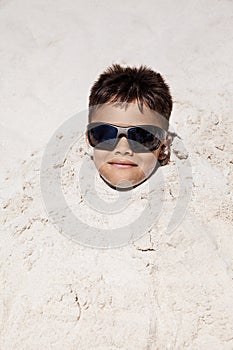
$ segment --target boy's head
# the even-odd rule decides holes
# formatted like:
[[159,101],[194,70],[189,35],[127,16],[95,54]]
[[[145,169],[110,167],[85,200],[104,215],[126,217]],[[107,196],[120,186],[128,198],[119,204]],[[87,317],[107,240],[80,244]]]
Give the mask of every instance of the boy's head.
[[151,175],[156,166],[158,161],[163,165],[167,163],[169,159],[169,148],[166,131],[168,130],[169,120],[172,109],[172,98],[170,94],[169,88],[160,74],[145,66],[135,67],[122,67],[118,64],[113,64],[112,67],[108,67],[99,77],[92,87],[89,98],[89,103],[88,130],[86,134],[88,144],[93,146],[93,160],[102,178],[110,185],[115,188],[122,188],[135,186],[141,183]]

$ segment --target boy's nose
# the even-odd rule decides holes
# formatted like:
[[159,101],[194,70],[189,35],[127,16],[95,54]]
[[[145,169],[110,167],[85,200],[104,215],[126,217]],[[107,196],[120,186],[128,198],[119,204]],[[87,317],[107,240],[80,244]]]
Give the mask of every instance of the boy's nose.
[[125,136],[121,136],[118,141],[117,144],[114,149],[114,153],[123,154],[128,153],[126,154],[131,154],[134,152],[131,149],[127,139]]

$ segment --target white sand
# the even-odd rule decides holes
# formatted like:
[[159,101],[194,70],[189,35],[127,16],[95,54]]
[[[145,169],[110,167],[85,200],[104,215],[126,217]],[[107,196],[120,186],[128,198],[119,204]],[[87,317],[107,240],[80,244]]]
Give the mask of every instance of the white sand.
[[[184,1],[98,1],[4,1],[0,2],[0,37],[1,89],[0,100],[1,184],[0,201],[3,208],[1,213],[0,276],[0,350],[54,349],[123,350],[175,349],[228,350],[233,349],[233,286],[232,173],[233,161],[232,92],[232,58],[233,54],[232,27],[233,2],[228,0]],[[45,211],[40,188],[40,166],[43,152],[49,139],[61,123],[87,106],[89,89],[99,74],[111,63],[135,65],[145,64],[162,73],[170,85],[175,102],[171,122],[174,129],[182,138],[192,165],[193,179],[192,197],[185,218],[170,236],[164,231],[177,198],[179,183],[175,171],[179,161],[175,144],[171,164],[163,169],[167,177],[165,202],[159,225],[133,244],[122,248],[105,250],[93,249],[78,245],[59,233],[49,220]],[[82,155],[75,160],[70,154],[64,173],[64,195],[72,199],[72,176],[68,169],[84,159]]]

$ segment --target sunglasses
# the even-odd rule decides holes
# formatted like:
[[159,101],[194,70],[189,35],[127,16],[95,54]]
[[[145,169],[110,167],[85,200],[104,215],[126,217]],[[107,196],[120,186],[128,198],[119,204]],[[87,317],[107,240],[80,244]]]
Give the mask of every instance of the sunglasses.
[[165,139],[166,131],[157,126],[151,125],[141,125],[130,127],[121,127],[106,123],[99,122],[95,122],[87,125],[87,134],[88,140],[91,146],[99,149],[111,151],[115,148],[119,140],[120,136],[124,135],[127,139],[130,147],[133,152],[139,153],[144,152],[142,153],[150,152],[159,148],[161,141]]

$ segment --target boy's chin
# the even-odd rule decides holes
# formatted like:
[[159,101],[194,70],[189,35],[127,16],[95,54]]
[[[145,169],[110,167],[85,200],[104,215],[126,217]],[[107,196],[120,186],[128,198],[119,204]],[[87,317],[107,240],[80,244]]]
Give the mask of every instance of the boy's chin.
[[125,178],[115,179],[117,178],[112,179],[108,177],[107,177],[100,173],[101,178],[112,188],[119,190],[128,190],[132,189],[137,186],[144,182],[146,179],[146,177],[141,178],[136,180],[134,179],[123,179]]

